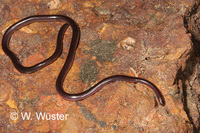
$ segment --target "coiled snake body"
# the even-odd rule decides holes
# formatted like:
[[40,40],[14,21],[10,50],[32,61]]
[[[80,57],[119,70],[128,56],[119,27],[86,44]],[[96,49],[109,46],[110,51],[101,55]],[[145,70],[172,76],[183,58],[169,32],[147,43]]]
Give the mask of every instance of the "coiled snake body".
[[[22,73],[32,73],[37,71],[52,63],[61,55],[63,48],[63,37],[67,28],[68,28],[70,25],[73,31],[70,48],[66,60],[62,69],[57,79],[56,84],[56,89],[60,96],[66,100],[71,101],[77,101],[82,100],[94,94],[106,85],[113,82],[118,81],[125,81],[129,82],[138,83],[138,82],[146,85],[150,87],[155,93],[160,104],[163,106],[165,105],[165,101],[163,96],[159,89],[151,82],[145,79],[141,78],[122,75],[117,75],[108,77],[102,80],[88,90],[81,93],[75,94],[70,94],[65,92],[63,88],[63,83],[65,78],[67,74],[70,70],[73,64],[77,47],[78,47],[80,38],[80,31],[79,27],[74,20],[66,16],[58,15],[36,15],[38,16],[33,16],[29,17],[17,22],[7,29],[3,37],[2,42],[2,47],[4,52],[9,56],[12,61],[12,62],[17,70]],[[67,23],[63,25],[59,31],[57,39],[57,44],[56,49],[52,56],[51,56],[47,59],[41,62],[30,67],[24,67],[21,63],[18,57],[10,50],[9,45],[10,40],[13,33],[17,30],[21,28],[34,22],[40,22],[43,21],[63,21]]]

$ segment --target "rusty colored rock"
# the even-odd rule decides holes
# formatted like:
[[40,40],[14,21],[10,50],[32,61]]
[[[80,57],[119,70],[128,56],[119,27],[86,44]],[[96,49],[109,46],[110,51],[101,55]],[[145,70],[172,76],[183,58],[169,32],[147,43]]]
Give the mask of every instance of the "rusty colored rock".
[[[11,0],[5,0],[0,3],[0,39],[8,27],[19,20],[32,15],[49,14],[55,14],[66,15],[72,18],[79,24],[81,31],[81,37],[80,44],[77,50],[76,57],[72,68],[65,79],[64,86],[65,91],[69,93],[78,93],[86,90],[102,79],[112,75],[121,74],[143,78],[147,79],[156,84],[163,94],[166,101],[166,106],[162,107],[158,103],[154,92],[145,85],[122,82],[116,82],[108,85],[94,95],[82,101],[74,102],[65,101],[57,94],[55,86],[56,80],[66,58],[70,44],[72,32],[71,27],[67,30],[63,41],[64,45],[63,52],[59,59],[52,64],[33,74],[22,74],[17,71],[9,59],[0,47],[0,118],[1,132],[100,132],[199,132],[200,106],[199,101],[200,101],[199,50],[199,36],[197,20],[199,21],[199,10],[200,8],[198,0],[169,0],[171,1],[157,0],[148,1],[140,0],[125,1],[115,0],[102,1],[96,0],[92,1],[72,0],[63,1],[59,0],[44,1],[40,0],[17,1]],[[11,49],[15,52],[25,66],[30,66],[43,60],[51,56],[55,49],[57,34],[60,28],[63,23],[57,22],[41,22],[31,24],[22,28],[14,33],[11,39],[10,44]],[[30,114],[30,119],[22,117],[25,112]],[[39,112],[44,119],[37,119]],[[13,112],[18,114],[18,119],[12,119],[16,116]],[[197,33],[197,37],[193,36]]]

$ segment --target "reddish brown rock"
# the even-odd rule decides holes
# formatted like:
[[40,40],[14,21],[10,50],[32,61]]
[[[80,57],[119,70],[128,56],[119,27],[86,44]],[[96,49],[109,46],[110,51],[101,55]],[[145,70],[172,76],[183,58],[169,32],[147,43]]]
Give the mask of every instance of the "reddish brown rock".
[[[55,86],[56,80],[66,58],[71,38],[71,29],[67,30],[64,39],[64,49],[62,54],[59,59],[52,64],[37,72],[32,74],[21,74],[14,67],[9,59],[0,48],[0,67],[1,71],[0,76],[0,96],[1,94],[0,103],[1,132],[113,132],[199,132],[199,100],[200,91],[199,88],[199,66],[198,47],[194,47],[195,42],[191,38],[196,31],[192,31],[193,23],[193,19],[187,18],[194,8],[199,10],[198,1],[192,0],[173,0],[169,1],[155,0],[148,1],[140,0],[125,1],[115,0],[101,1],[97,0],[91,1],[72,0],[64,1],[57,0],[45,1],[38,0],[30,1],[20,1],[4,0],[0,5],[0,21],[1,39],[6,29],[12,24],[23,18],[33,15],[46,14],[57,14],[66,15],[72,18],[79,24],[81,31],[81,37],[80,44],[77,50],[75,61],[73,66],[66,78],[63,86],[66,92],[71,93],[78,93],[86,90],[99,81],[104,78],[112,75],[121,74],[145,78],[156,84],[163,94],[166,101],[166,106],[160,106],[153,91],[145,85],[122,82],[117,82],[108,85],[94,95],[82,101],[74,102],[65,101],[57,94]],[[26,66],[30,66],[43,60],[51,56],[55,49],[57,33],[63,23],[57,22],[45,22],[41,23],[34,23],[15,32],[11,39],[10,44],[11,49],[17,54],[21,61]],[[32,120],[24,120],[20,115],[24,112],[31,112],[32,116]],[[52,118],[50,119],[38,120],[35,114],[40,112]],[[16,120],[12,120],[10,116],[12,112],[17,112],[20,117]],[[58,116],[55,121],[53,115]],[[186,16],[185,22],[183,16]]]

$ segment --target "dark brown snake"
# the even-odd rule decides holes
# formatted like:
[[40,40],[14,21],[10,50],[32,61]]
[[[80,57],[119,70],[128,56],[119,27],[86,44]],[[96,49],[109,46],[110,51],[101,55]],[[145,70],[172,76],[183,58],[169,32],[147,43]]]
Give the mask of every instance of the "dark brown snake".
[[[79,44],[80,36],[80,31],[79,27],[74,20],[66,16],[58,15],[36,15],[38,16],[34,16],[28,17],[20,21],[19,21],[8,28],[5,33],[2,40],[2,47],[7,56],[9,56],[12,62],[17,70],[22,73],[32,73],[37,71],[54,62],[61,55],[63,48],[63,40],[65,32],[70,25],[72,29],[73,30],[71,43],[67,58],[61,71],[57,79],[56,84],[56,88],[61,97],[69,101],[77,101],[85,99],[94,94],[106,85],[113,82],[118,81],[125,81],[134,83],[138,83],[138,82],[146,85],[150,87],[155,93],[160,104],[163,106],[165,105],[165,101],[163,96],[159,89],[151,82],[145,79],[141,78],[122,75],[116,75],[108,77],[102,80],[88,90],[81,93],[75,94],[70,94],[65,92],[63,88],[63,83],[65,78],[67,74],[70,70],[73,64],[74,58],[75,58],[76,50]],[[57,44],[56,49],[52,56],[41,62],[30,67],[26,67],[22,65],[18,57],[10,50],[9,45],[10,40],[13,33],[17,30],[34,22],[40,22],[43,21],[63,21],[67,23],[63,25],[59,31],[57,38]]]

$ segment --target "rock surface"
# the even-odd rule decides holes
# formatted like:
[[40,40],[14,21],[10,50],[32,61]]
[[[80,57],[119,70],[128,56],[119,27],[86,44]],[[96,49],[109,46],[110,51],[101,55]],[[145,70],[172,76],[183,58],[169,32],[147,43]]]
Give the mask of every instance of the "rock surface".
[[[63,1],[59,0],[43,1],[42,0],[24,1],[5,0],[0,2],[0,39],[8,27],[19,20],[32,15],[49,14],[57,14],[66,15],[72,18],[79,24],[81,31],[81,39],[73,66],[66,78],[64,84],[65,91],[72,93],[78,93],[86,90],[102,79],[112,75],[121,74],[139,77],[147,79],[156,84],[163,94],[166,101],[166,106],[162,107],[158,103],[154,93],[147,86],[140,84],[134,84],[123,82],[116,82],[108,85],[94,95],[82,101],[74,102],[65,101],[57,94],[55,86],[56,79],[62,67],[67,55],[71,37],[71,28],[66,31],[64,42],[64,49],[60,58],[52,64],[33,74],[21,74],[14,67],[10,60],[0,47],[0,126],[1,124],[0,132],[11,132],[15,133],[24,132],[102,132],[163,132],[167,133],[176,132],[200,132],[200,85],[199,44],[198,40],[193,39],[194,33],[193,29],[194,21],[190,17],[193,12],[194,6],[197,12],[200,7],[198,1],[192,0],[172,0],[168,1],[162,0],[133,0],[129,1],[119,0],[96,0],[92,1],[72,0]],[[10,48],[17,54],[24,66],[30,66],[39,62],[49,57],[55,50],[57,34],[63,23],[57,22],[44,22],[42,23],[33,23],[15,32],[12,37],[10,43]],[[31,115],[29,121],[23,117],[26,113]],[[39,113],[45,116],[43,120],[38,120]],[[17,115],[12,112],[17,112],[18,118],[13,120]]]

